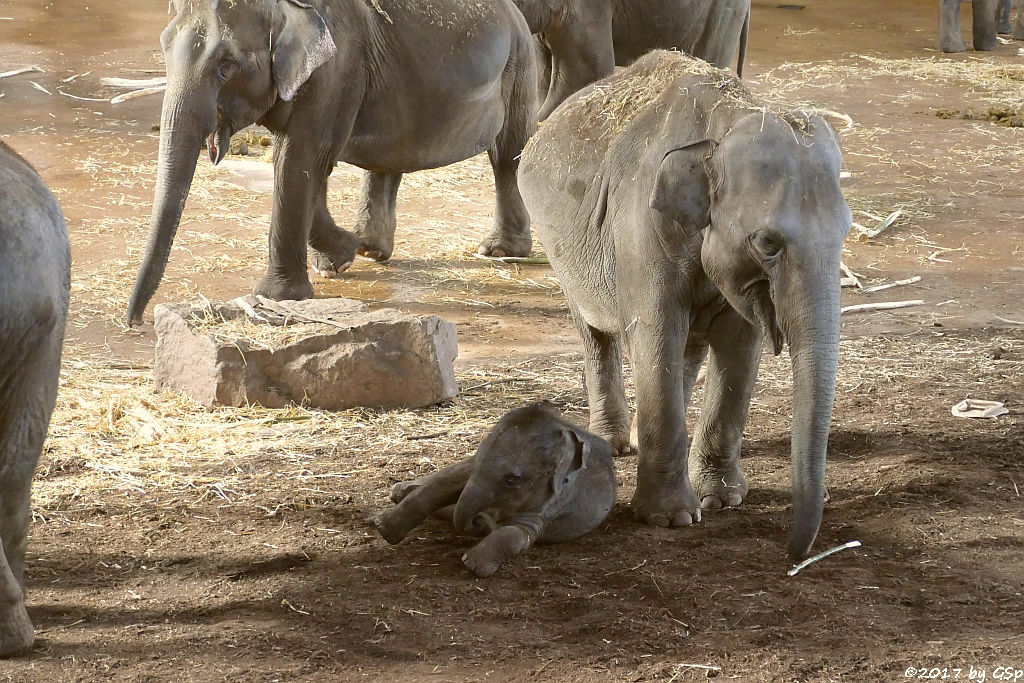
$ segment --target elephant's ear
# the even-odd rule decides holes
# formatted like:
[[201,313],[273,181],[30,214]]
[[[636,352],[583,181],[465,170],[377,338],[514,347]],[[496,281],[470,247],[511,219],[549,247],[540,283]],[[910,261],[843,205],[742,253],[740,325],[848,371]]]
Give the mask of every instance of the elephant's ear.
[[271,37],[272,72],[279,95],[284,101],[291,101],[298,90],[313,72],[336,54],[337,48],[323,18],[313,6],[297,0],[278,0],[285,21],[278,34]]
[[701,140],[671,150],[666,153],[658,169],[649,203],[650,208],[670,218],[681,225],[688,231],[698,232],[706,227],[710,221],[709,215],[711,186],[707,162],[713,150],[714,140]]
[[580,472],[585,469],[591,446],[588,440],[572,428],[565,427],[565,438],[567,445],[562,454],[555,471],[553,482],[553,490],[556,497],[560,495],[565,487],[571,486]]

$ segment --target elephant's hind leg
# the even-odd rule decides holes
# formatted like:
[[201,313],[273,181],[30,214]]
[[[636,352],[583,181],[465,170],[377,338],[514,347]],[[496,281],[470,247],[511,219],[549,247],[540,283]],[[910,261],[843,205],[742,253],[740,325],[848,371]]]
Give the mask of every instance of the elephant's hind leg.
[[711,352],[706,376],[704,402],[696,428],[689,456],[689,471],[691,482],[705,510],[740,505],[749,491],[740,467],[740,453],[742,438],[761,353],[761,333],[732,309],[716,317],[709,332]]
[[358,213],[354,233],[360,244],[358,248],[359,253],[381,262],[386,261],[392,256],[397,219],[396,214],[397,195],[402,177],[402,173],[384,173],[365,171]]
[[331,278],[343,273],[352,265],[360,242],[356,236],[338,227],[330,215],[326,202],[327,181],[325,180],[315,207],[309,238],[309,243],[313,250],[312,263],[315,271],[321,276]]
[[976,51],[987,51],[994,50],[998,47],[997,28],[997,0],[972,0],[972,13],[973,19],[972,24],[973,46]]
[[513,75],[508,98],[505,103],[505,123],[488,154],[495,180],[496,201],[493,231],[481,242],[479,254],[496,257],[529,255],[532,245],[529,215],[519,191],[517,177],[520,157],[526,144],[536,129],[536,71],[532,68],[524,68]]
[[1013,0],[998,0],[998,4],[996,21],[997,25],[997,32],[1000,34],[1010,34],[1012,30],[1011,20],[1010,22],[1011,12],[1013,4]]
[[939,41],[940,50],[945,53],[957,53],[966,51],[966,44],[962,38],[960,15],[960,0],[940,0]]
[[629,410],[626,398],[622,373],[622,363],[621,342],[618,336],[607,334],[588,325],[574,310],[573,317],[582,340],[584,349],[585,377],[590,415],[589,431],[611,443],[615,455],[621,455],[630,451],[629,424]]
[[402,482],[395,486],[391,494],[392,500],[397,499],[397,505],[383,512],[372,520],[374,524],[383,538],[391,544],[397,544],[410,532],[434,513],[457,502],[472,472],[474,463],[472,459],[453,465],[411,482]]

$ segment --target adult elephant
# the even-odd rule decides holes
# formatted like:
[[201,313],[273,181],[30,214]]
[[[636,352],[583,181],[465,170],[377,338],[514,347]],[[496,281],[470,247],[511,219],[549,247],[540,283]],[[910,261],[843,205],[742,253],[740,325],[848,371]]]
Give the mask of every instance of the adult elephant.
[[[253,291],[273,299],[307,299],[314,295],[307,273],[307,239],[313,250],[316,269],[334,275],[350,267],[357,250],[384,261],[392,255],[396,197],[402,174],[452,163],[488,151],[497,185],[494,229],[479,249],[489,255],[526,255],[530,248],[529,219],[515,183],[519,154],[536,126],[536,73],[531,36],[523,18],[507,0],[409,2],[405,0],[295,0],[174,0],[175,15],[161,37],[169,77],[163,104],[156,190],[148,243],[128,309],[128,323],[137,325],[163,274],[204,139],[215,164],[226,154],[232,133],[256,121],[275,132],[274,187],[267,272]],[[327,178],[338,160],[366,169],[354,235],[334,225],[326,205]]]
[[[1024,13],[1018,8],[1016,20],[1011,28],[1010,17],[1013,0],[972,0],[972,32],[974,49],[980,51],[994,50],[998,45],[997,33],[1012,33],[1013,39],[1024,40]],[[963,39],[960,17],[961,0],[940,0],[939,45],[941,51],[948,54],[966,51],[966,44]]]
[[540,116],[543,120],[572,93],[611,73],[616,65],[628,65],[652,49],[676,49],[703,59],[722,68],[728,68],[738,51],[737,74],[742,75],[749,24],[751,0],[513,0],[523,13],[537,38],[542,67]]
[[[821,117],[798,111],[777,110],[760,104],[735,78],[697,59],[659,50],[568,100],[544,125],[524,152],[519,183],[541,240],[562,285],[583,344],[591,432],[608,439],[621,453],[630,443],[630,425],[621,367],[622,339],[628,343],[636,388],[636,445],[639,450],[637,484],[632,503],[638,520],[660,526],[682,526],[700,520],[700,510],[740,504],[748,492],[740,466],[740,447],[764,337],[777,355],[788,341],[794,380],[792,439],[794,526],[788,552],[796,559],[811,549],[822,515],[826,450],[836,382],[840,321],[839,257],[853,218],[839,186],[841,155],[835,131]],[[689,455],[685,414],[695,379],[710,348],[704,402]]]
[[59,204],[30,165],[0,141],[0,657],[12,655],[31,646],[34,632],[24,605],[24,562],[31,516],[30,503],[31,482],[55,404],[70,285],[70,248],[63,216]]

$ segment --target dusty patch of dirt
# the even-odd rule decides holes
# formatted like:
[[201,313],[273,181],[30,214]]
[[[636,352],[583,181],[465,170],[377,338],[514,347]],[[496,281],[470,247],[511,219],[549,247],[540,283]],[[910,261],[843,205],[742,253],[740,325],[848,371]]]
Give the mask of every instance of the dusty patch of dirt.
[[[573,543],[537,548],[489,580],[474,579],[458,560],[471,541],[432,521],[395,548],[378,539],[365,519],[384,505],[390,483],[465,458],[504,410],[546,398],[579,423],[587,420],[577,339],[550,268],[487,263],[472,256],[492,217],[492,183],[485,158],[405,178],[399,200],[399,240],[390,265],[359,261],[342,281],[313,280],[319,294],[443,316],[459,324],[461,396],[448,405],[421,411],[202,410],[178,396],[151,391],[152,326],[128,333],[119,324],[142,250],[154,179],[159,96],[113,105],[44,94],[28,82],[86,97],[98,92],[100,76],[137,76],[160,68],[158,36],[166,17],[166,2],[142,0],[116,7],[84,0],[56,0],[44,6],[1,0],[0,65],[40,65],[45,72],[0,81],[0,136],[39,167],[67,214],[74,252],[73,303],[59,406],[37,480],[29,563],[29,608],[39,639],[30,655],[0,664],[0,680],[665,680],[904,680],[909,666],[984,669],[991,681],[998,666],[1024,669],[1024,510],[1020,489],[1024,484],[1024,331],[1006,320],[1022,321],[1024,132],[983,121],[937,118],[935,110],[1021,106],[1024,95],[1011,77],[1024,64],[1014,43],[991,53],[937,56],[934,0],[807,0],[798,11],[755,0],[747,82],[754,93],[769,91],[851,116],[855,125],[843,134],[847,193],[857,221],[869,228],[898,208],[901,220],[873,241],[848,240],[844,261],[870,285],[921,275],[921,282],[872,294],[846,293],[844,304],[922,298],[923,306],[846,317],[828,476],[829,501],[816,550],[855,539],[864,543],[787,578],[784,546],[789,524],[789,377],[786,357],[765,358],[743,452],[752,494],[742,508],[713,514],[692,528],[672,531],[636,525],[627,506],[635,480],[635,458],[619,459],[620,502],[601,530]],[[250,158],[215,169],[204,157],[157,302],[245,295],[264,267],[270,201],[266,164]],[[342,166],[331,179],[330,206],[339,224],[353,220],[360,174]],[[948,408],[965,397],[1004,400],[1012,413],[996,420],[956,420]]]

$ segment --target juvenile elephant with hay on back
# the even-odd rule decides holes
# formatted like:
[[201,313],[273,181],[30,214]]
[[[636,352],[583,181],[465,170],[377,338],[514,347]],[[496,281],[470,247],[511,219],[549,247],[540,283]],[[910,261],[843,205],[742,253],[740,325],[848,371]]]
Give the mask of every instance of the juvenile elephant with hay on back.
[[[817,114],[765,106],[732,75],[681,53],[659,51],[568,99],[539,131],[523,154],[519,183],[540,238],[561,283],[583,343],[592,432],[608,439],[619,452],[631,447],[630,421],[622,377],[622,341],[630,353],[636,388],[635,446],[639,451],[637,486],[631,502],[640,521],[659,526],[680,526],[699,521],[701,510],[741,504],[749,489],[740,467],[740,447],[764,338],[777,355],[788,342],[794,380],[792,456],[795,521],[788,552],[795,558],[805,555],[814,541],[822,516],[825,461],[838,361],[841,246],[852,222],[839,182],[842,159],[836,132]],[[700,367],[710,352],[704,401],[692,445],[688,449],[685,411]]]
[[372,520],[384,539],[393,544],[399,543],[408,533],[434,513],[445,511],[459,531],[485,537],[463,555],[463,563],[481,578],[492,575],[500,566],[525,552],[536,542],[552,543],[570,540],[591,532],[607,517],[615,502],[617,488],[610,444],[562,419],[540,406],[530,406],[507,412],[480,445],[474,457],[412,481],[397,483],[390,497],[397,504]]

